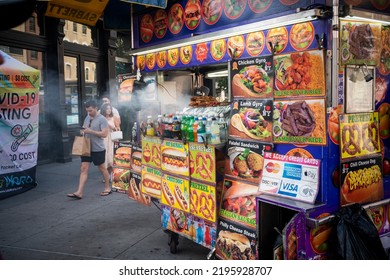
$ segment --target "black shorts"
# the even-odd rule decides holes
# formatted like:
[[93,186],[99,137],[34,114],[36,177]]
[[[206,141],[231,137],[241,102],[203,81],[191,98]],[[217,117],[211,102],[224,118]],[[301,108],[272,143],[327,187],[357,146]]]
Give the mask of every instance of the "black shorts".
[[105,157],[106,151],[104,150],[105,151],[95,152],[91,152],[91,156],[89,157],[81,156],[81,162],[93,162],[95,166],[98,166],[104,163],[105,161]]

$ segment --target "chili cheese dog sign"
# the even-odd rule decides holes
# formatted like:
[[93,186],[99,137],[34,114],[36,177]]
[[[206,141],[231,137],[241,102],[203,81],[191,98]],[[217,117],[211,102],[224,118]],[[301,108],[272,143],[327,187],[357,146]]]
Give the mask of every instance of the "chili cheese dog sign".
[[382,159],[380,153],[376,156],[368,158],[362,158],[358,160],[352,160],[341,163],[341,184],[340,193],[341,205],[352,203],[365,203],[374,202],[383,199],[384,193],[382,174]]
[[189,168],[188,145],[180,141],[174,141],[164,140],[161,150],[161,167],[163,171],[177,175],[180,175],[188,177],[189,175]]
[[341,134],[340,149],[341,159],[345,159],[377,153],[380,153],[379,122],[378,111],[373,113],[353,114],[345,114],[340,116],[340,136]]

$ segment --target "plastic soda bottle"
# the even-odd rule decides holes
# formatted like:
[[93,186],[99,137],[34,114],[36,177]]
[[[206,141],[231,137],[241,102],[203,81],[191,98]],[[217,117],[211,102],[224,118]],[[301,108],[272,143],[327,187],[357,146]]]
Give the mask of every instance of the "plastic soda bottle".
[[154,136],[155,134],[154,124],[152,118],[152,116],[147,116],[147,122],[146,135],[150,136]]

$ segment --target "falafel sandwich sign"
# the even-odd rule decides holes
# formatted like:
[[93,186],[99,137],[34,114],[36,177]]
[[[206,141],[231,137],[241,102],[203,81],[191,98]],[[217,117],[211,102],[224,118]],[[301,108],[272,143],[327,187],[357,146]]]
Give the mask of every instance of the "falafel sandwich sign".
[[29,190],[36,185],[36,173],[38,140],[39,93],[40,75],[40,71],[26,65],[11,57],[5,53],[0,51],[0,133],[1,137],[0,148],[0,199]]

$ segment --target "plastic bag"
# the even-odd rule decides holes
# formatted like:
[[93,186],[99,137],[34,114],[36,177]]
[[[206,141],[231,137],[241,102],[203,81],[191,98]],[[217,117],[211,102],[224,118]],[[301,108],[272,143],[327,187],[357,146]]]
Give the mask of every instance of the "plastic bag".
[[359,204],[353,204],[342,208],[336,213],[337,229],[337,234],[336,247],[337,253],[341,259],[354,260],[386,260],[387,258],[386,253],[381,242],[376,228],[367,214],[364,208]]

